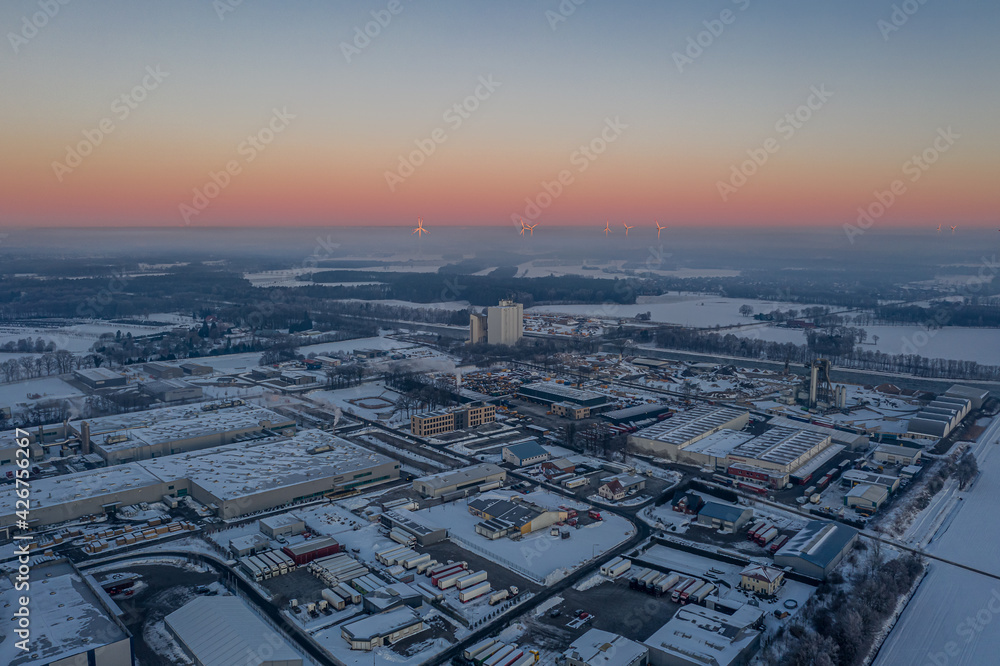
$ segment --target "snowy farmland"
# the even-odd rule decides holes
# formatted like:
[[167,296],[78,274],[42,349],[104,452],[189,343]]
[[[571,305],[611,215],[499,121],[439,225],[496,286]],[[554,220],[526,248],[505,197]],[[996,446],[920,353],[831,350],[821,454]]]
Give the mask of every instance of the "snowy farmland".
[[[997,615],[1000,611],[1000,581],[939,562],[931,562],[929,571],[882,647],[875,662],[875,666],[889,666],[895,664],[946,664],[950,666],[974,666],[996,663],[996,656],[1000,651],[1000,634]],[[951,504],[953,508],[927,548],[933,554],[1000,576],[1000,567],[993,544],[1000,542],[1000,522],[996,518],[996,499],[1000,491],[1000,455],[996,441],[1000,433],[1000,418],[995,420],[983,434],[975,450],[982,474],[970,491],[960,493],[949,487],[940,493],[956,493],[965,499]],[[933,502],[925,511],[937,511],[941,506]]]

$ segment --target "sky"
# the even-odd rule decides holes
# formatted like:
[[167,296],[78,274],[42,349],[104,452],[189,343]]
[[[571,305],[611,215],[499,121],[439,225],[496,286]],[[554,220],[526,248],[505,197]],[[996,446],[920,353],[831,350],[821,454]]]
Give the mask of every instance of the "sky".
[[998,226],[1000,127],[995,118],[1000,102],[1000,4],[992,0],[841,0],[821,3],[796,0],[689,0],[663,1],[551,0],[489,2],[265,0],[8,0],[0,6],[0,118],[0,227],[411,225],[512,225],[520,218],[543,225],[663,224],[677,226],[762,226],[828,227],[877,221],[886,227]]

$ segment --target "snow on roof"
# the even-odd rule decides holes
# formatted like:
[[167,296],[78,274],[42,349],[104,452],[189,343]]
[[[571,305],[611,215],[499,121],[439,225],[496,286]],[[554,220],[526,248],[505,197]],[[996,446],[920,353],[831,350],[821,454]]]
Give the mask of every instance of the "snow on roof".
[[731,455],[754,460],[766,461],[778,465],[787,465],[791,464],[813,449],[831,441],[831,434],[783,427],[776,427],[738,446],[732,451]]
[[259,522],[271,529],[275,529],[303,522],[302,519],[297,516],[293,513],[282,513],[261,518]]
[[722,521],[729,522],[737,522],[748,508],[717,503],[709,501],[705,503],[699,514],[711,518],[715,518]]
[[506,451],[520,459],[529,459],[537,457],[550,455],[548,451],[535,441],[529,441],[510,445],[504,447]]
[[597,629],[591,629],[574,641],[564,654],[567,658],[586,663],[590,666],[629,666],[649,651],[642,645],[617,634]]
[[762,616],[762,611],[747,612],[745,605],[731,616],[698,606],[691,605],[683,607],[676,612],[674,617],[644,642],[649,648],[672,655],[677,661],[685,663],[695,662],[720,666],[726,666],[736,661],[744,649],[751,645],[760,633],[749,627]]
[[402,606],[392,610],[374,615],[342,626],[342,631],[357,641],[363,641],[378,637],[385,636],[413,625],[421,621],[420,616],[411,608],[407,606]]
[[[58,505],[74,501],[84,497],[90,498],[103,495],[109,495],[130,489],[162,483],[160,479],[136,463],[126,464],[33,480],[31,497],[33,509]],[[0,489],[0,515],[13,514],[16,497],[14,493],[15,487],[11,484]]]
[[810,521],[780,549],[776,552],[776,557],[782,556],[797,557],[825,569],[831,563],[837,558],[847,545],[858,534],[857,530],[847,526],[827,521]]
[[699,439],[712,430],[722,427],[748,414],[747,410],[740,410],[724,407],[700,406],[686,411],[677,413],[671,418],[641,430],[634,434],[634,436],[668,443],[683,446],[694,439]]
[[[321,478],[345,476],[380,465],[395,462],[391,458],[368,450],[332,434],[317,429],[298,432],[292,438],[270,438],[232,444],[199,451],[136,462],[161,479],[188,479],[222,501],[251,495],[264,491],[311,481]],[[327,450],[313,454],[311,450],[329,446]]]
[[846,495],[848,497],[857,497],[873,503],[881,503],[887,496],[888,490],[885,486],[865,484],[859,484],[851,489]]
[[724,429],[703,438],[696,442],[685,447],[685,451],[721,458],[725,457],[740,445],[754,438],[754,434],[739,431]]
[[420,478],[416,480],[431,488],[438,489],[471,482],[475,480],[482,479],[498,474],[505,474],[503,469],[493,463],[485,463],[456,470],[448,471]]
[[31,603],[31,627],[30,652],[24,652],[16,647],[14,630],[18,623],[13,614],[18,607],[18,597],[26,595],[14,589],[12,583],[5,577],[0,578],[0,607],[4,607],[7,625],[3,630],[4,641],[0,641],[0,663],[16,666],[41,663],[50,664],[125,639],[126,635],[101,604],[94,592],[67,563],[36,567],[32,572],[31,595],[33,602],[45,599],[46,603]]
[[[205,411],[200,403],[181,406],[169,407],[134,413],[101,417],[88,420],[92,439],[103,449],[110,451],[153,445],[165,442],[202,437],[239,430],[266,428],[276,425],[295,424],[292,420],[268,409],[247,404]],[[106,435],[122,435],[128,438],[123,441],[106,444],[103,440]],[[76,432],[80,432],[82,420],[72,424]]]
[[102,381],[112,379],[119,379],[123,377],[123,375],[114,372],[106,368],[99,367],[97,368],[85,368],[74,371],[77,376],[84,377],[92,381]]
[[769,583],[777,580],[782,577],[784,572],[778,569],[764,565],[750,565],[740,572],[742,576],[764,581]]
[[286,640],[260,619],[239,598],[230,596],[199,597],[165,617],[166,624],[203,666],[229,666],[246,661],[248,657],[270,654],[267,663],[280,663],[290,666],[302,666],[302,656],[290,646]]

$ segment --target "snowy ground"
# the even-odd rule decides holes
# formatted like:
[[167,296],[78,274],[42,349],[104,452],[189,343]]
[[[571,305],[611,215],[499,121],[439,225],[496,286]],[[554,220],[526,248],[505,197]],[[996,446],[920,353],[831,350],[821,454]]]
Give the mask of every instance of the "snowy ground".
[[[975,666],[995,663],[1000,649],[1000,632],[992,622],[1000,611],[1000,581],[939,562],[931,562],[928,573],[883,646],[875,662],[875,666],[888,666],[901,663],[958,666]],[[944,522],[919,516],[912,527],[910,537],[920,540],[924,531],[935,530],[927,551],[1000,576],[1000,566],[994,545],[1000,541],[1000,523],[996,511],[996,499],[1000,491],[1000,455],[995,442],[1000,434],[1000,419],[996,419],[980,438],[975,450],[982,474],[971,490],[960,493],[952,486],[946,486],[925,511],[929,515],[945,512]]]
[[[475,525],[482,520],[469,513],[465,502],[457,501],[427,508],[410,514],[413,519],[427,525],[448,527],[450,535],[458,536],[461,547],[479,548],[474,552],[503,566],[513,566],[529,572],[535,577],[552,583],[590,559],[607,551],[633,534],[634,526],[625,519],[612,515],[606,515],[604,520],[573,530],[569,539],[550,536],[548,529],[540,530],[517,541],[505,538],[491,541],[475,533]],[[560,505],[586,510],[586,505],[543,491],[537,491],[523,497],[528,501],[555,508]],[[511,497],[514,493],[505,491],[491,491],[482,497]]]
[[44,399],[79,398],[84,394],[57,376],[46,377],[15,382],[0,385],[0,406],[8,406],[12,408],[19,403],[28,403],[38,398],[29,398],[28,395],[37,395]]

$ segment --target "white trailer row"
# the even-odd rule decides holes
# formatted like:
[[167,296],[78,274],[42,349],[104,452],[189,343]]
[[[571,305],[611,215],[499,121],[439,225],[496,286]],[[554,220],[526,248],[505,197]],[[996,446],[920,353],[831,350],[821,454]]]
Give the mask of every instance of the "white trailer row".
[[474,585],[487,580],[488,576],[487,571],[481,569],[480,571],[469,574],[461,578],[456,581],[456,586],[459,590],[463,590]]
[[340,553],[315,560],[307,565],[307,569],[315,576],[332,588],[338,584],[347,582],[357,577],[368,574],[369,569],[345,553]]
[[255,581],[259,581],[286,574],[296,569],[294,561],[282,551],[272,550],[262,552],[256,555],[244,557],[240,560],[244,568]]
[[390,532],[389,537],[396,542],[410,547],[416,543],[416,539],[414,535],[394,527]]
[[459,594],[459,599],[462,603],[466,603],[489,593],[492,589],[490,582],[482,582],[460,591]]
[[342,597],[329,588],[325,588],[321,594],[322,598],[330,604],[328,605],[336,610],[342,610],[347,606],[347,601]]
[[606,563],[600,567],[600,574],[614,578],[629,570],[632,564],[631,560],[621,557],[617,557]]

